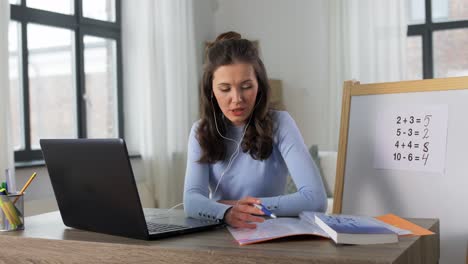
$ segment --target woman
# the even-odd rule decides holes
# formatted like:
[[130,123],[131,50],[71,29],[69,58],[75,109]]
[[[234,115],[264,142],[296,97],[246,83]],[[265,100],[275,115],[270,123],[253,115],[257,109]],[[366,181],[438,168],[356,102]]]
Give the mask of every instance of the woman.
[[[278,216],[297,216],[300,212],[305,210],[322,212],[326,210],[326,197],[324,187],[317,168],[310,156],[295,122],[287,112],[269,110],[270,89],[265,68],[258,55],[258,51],[250,41],[241,38],[240,33],[228,32],[218,36],[216,40],[207,50],[205,67],[202,81],[201,98],[202,115],[200,120],[193,125],[189,138],[187,167],[184,192],[184,202],[186,215],[190,217],[223,221],[234,227],[256,228],[255,222],[264,222],[263,212],[253,205],[260,203]],[[288,173],[290,173],[298,189],[296,193],[284,195]]]

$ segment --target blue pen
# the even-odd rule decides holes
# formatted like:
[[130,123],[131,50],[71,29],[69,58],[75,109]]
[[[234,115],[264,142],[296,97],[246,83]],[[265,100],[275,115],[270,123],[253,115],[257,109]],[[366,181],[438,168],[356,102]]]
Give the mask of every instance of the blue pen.
[[256,208],[261,209],[264,214],[272,218],[277,218],[277,216],[267,209],[267,207],[266,209],[264,205],[260,204],[253,204]]

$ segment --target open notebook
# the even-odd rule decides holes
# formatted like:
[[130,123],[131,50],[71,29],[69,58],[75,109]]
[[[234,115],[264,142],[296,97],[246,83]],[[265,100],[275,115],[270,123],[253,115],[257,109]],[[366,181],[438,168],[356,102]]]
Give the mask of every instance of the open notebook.
[[[261,223],[257,223],[257,229],[237,228],[228,227],[228,229],[239,245],[245,245],[257,243],[290,236],[307,235],[316,236],[320,238],[330,238],[330,236],[320,227],[315,223],[315,212],[304,212],[300,213],[299,218],[290,218],[282,217],[275,219],[268,219]],[[414,228],[411,228],[407,225],[397,225],[395,221],[399,223],[406,222],[410,222],[393,215],[386,215],[375,218],[381,221],[381,224],[395,233],[399,236],[409,235],[413,234],[422,235],[430,234],[431,233],[416,232]],[[392,216],[392,221],[387,220],[389,216]],[[417,225],[411,223],[412,227]]]
[[329,236],[319,227],[315,224],[313,224],[299,218],[282,218],[272,219],[266,220],[262,223],[257,224],[257,228],[253,229],[228,227],[228,229],[235,239],[240,245],[244,245],[256,243],[275,239],[284,237],[302,235],[313,235],[325,238],[329,238]]

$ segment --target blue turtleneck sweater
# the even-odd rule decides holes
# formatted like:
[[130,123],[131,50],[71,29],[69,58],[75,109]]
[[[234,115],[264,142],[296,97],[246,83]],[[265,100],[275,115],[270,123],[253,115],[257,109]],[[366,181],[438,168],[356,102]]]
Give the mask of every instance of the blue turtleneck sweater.
[[[201,148],[196,137],[199,121],[192,126],[189,138],[187,163],[184,192],[184,206],[186,215],[195,218],[217,220],[222,220],[227,209],[231,206],[216,202],[220,200],[238,200],[246,196],[258,197],[263,204],[278,216],[296,216],[303,210],[325,212],[327,205],[326,193],[317,167],[310,155],[296,124],[290,115],[284,111],[273,111],[274,130],[273,139],[273,148],[271,156],[264,161],[254,160],[248,153],[244,153],[241,148],[230,168],[220,181],[221,175],[228,165],[230,158],[237,147],[237,143],[224,139],[224,143],[227,148],[227,159],[213,164],[201,163],[197,162],[201,156]],[[228,126],[227,137],[239,142],[244,131],[244,127]],[[284,194],[288,174],[290,174],[298,190],[295,194]],[[212,193],[215,189],[220,180],[216,193]]]

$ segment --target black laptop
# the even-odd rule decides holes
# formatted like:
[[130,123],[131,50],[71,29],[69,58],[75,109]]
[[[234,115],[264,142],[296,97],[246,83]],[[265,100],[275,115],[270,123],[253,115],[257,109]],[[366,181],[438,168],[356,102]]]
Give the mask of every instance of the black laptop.
[[152,209],[142,208],[136,184],[124,140],[120,139],[41,139],[40,143],[62,219],[66,226],[84,230],[147,240],[204,230],[223,225],[219,221],[214,221],[186,218],[182,210]]

